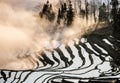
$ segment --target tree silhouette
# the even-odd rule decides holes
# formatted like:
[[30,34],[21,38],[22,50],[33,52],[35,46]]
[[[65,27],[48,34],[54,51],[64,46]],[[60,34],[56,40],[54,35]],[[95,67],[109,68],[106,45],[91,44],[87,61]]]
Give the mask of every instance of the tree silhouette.
[[88,17],[89,9],[88,10],[89,2],[88,4],[87,0],[85,0],[85,11],[86,17],[86,21],[88,21]]
[[108,20],[108,16],[106,10],[107,8],[104,2],[103,5],[102,4],[99,8],[99,21],[102,22],[107,22]]
[[45,18],[49,20],[49,21],[53,21],[55,18],[55,13],[52,8],[52,4],[50,4],[48,0],[47,1],[43,6],[43,9],[42,10],[39,14],[39,15],[42,19],[44,15],[45,17]]
[[58,12],[57,19],[57,23],[60,24],[61,15],[61,11],[59,7]]
[[112,23],[113,29],[113,33],[114,37],[117,37],[115,38],[120,39],[120,15],[119,17],[120,13],[120,10],[118,8],[118,4],[119,6],[118,1],[119,0],[112,0],[111,3],[112,7],[112,11],[111,12],[113,20]]
[[70,1],[69,7],[67,13],[67,24],[68,26],[72,24],[74,18],[74,14],[71,2]]

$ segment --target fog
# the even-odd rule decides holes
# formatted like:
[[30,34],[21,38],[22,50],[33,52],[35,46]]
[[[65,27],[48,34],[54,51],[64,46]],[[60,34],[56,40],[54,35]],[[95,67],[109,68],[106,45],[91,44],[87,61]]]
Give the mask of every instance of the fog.
[[[54,42],[55,44],[58,40],[61,43],[65,43],[74,38],[79,37],[87,31],[89,26],[94,25],[94,21],[91,19],[92,20],[88,20],[88,24],[86,26],[86,20],[81,18],[79,18],[76,16],[72,26],[69,27],[62,25],[57,26],[56,24],[56,20],[53,22],[52,23],[45,19],[43,19],[39,18],[38,12],[41,8],[45,0],[44,1],[42,0],[0,0],[0,69],[32,69],[34,68],[31,63],[27,57],[25,57],[26,55],[29,56],[34,57],[33,53],[46,49],[44,48],[52,49],[55,47]],[[52,9],[57,10],[56,5],[57,7],[58,1],[56,0],[50,0],[50,2],[54,5]],[[94,30],[94,28],[91,28],[91,30]]]

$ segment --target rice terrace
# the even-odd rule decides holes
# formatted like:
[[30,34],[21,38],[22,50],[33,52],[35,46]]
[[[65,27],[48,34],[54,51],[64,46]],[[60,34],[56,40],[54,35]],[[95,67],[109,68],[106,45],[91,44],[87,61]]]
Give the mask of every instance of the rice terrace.
[[0,0],[0,59],[0,83],[97,83],[120,83],[120,0]]

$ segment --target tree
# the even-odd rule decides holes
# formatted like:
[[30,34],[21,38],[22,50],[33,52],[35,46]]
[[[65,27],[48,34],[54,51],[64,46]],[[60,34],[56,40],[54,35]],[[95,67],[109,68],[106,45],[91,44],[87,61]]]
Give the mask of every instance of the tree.
[[46,2],[48,3],[44,4],[42,12],[44,14],[48,11],[49,5],[49,1]]
[[71,25],[73,21],[74,15],[74,14],[71,2],[70,1],[69,7],[67,13],[67,25]]
[[61,15],[61,11],[59,7],[57,18],[57,23],[60,24]]
[[114,37],[117,37],[115,38],[120,39],[120,19],[119,21],[120,18],[119,13],[120,15],[120,10],[118,8],[118,4],[119,6],[118,1],[119,0],[112,0],[111,3],[112,7],[112,11],[111,12],[113,20],[112,23],[113,29],[113,33]]
[[65,13],[67,11],[67,7],[66,3],[64,3],[63,10]]
[[107,6],[108,12],[109,14],[110,12],[110,2],[111,1],[107,0],[108,4]]
[[85,10],[86,18],[86,22],[88,19],[89,8],[88,10],[89,3],[86,1],[88,0],[85,0]]
[[94,22],[96,22],[96,13],[97,7],[95,3],[95,0],[92,0],[90,6],[91,4],[91,18],[93,14]]
[[81,12],[81,0],[79,0],[78,3],[78,5]]
[[99,21],[101,22],[109,20],[108,19],[106,10],[106,6],[104,2],[103,5],[99,7]]
[[42,10],[39,14],[40,17],[43,18],[43,16],[50,21],[53,21],[55,18],[55,13],[52,8],[52,4],[51,3],[50,5],[48,0],[47,1],[43,6],[43,9]]
[[61,23],[59,22],[63,19],[64,20],[66,20],[65,16],[66,18],[66,14],[65,14],[67,10],[67,6],[65,2],[64,4],[61,4],[61,6],[58,11],[57,22],[59,24]]

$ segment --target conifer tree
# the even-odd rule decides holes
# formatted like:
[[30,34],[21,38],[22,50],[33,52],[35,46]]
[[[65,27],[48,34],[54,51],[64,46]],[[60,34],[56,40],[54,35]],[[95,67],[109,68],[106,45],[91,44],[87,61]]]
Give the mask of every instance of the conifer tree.
[[95,0],[93,2],[93,12],[94,20],[96,23],[96,9]]
[[88,21],[88,17],[89,9],[88,10],[89,2],[88,4],[87,0],[85,0],[85,11],[86,17],[86,21]]
[[106,6],[104,2],[103,5],[102,4],[99,8],[99,21],[102,22],[107,20],[107,19]]
[[71,2],[70,1],[69,7],[67,13],[67,25],[71,25],[73,21],[74,15],[74,14]]
[[67,6],[65,2],[64,4],[63,11],[66,12],[67,8]]
[[112,23],[113,29],[113,33],[114,37],[117,37],[115,38],[120,39],[120,20],[119,22],[120,17],[119,14],[120,16],[119,12],[120,13],[118,9],[118,4],[119,6],[118,1],[119,0],[112,0],[111,3],[112,7],[112,11],[111,12],[113,20]]
[[61,11],[59,7],[58,12],[57,19],[57,23],[60,24],[61,15]]

